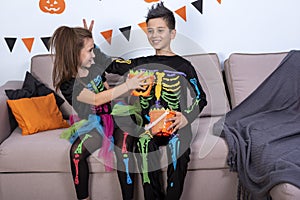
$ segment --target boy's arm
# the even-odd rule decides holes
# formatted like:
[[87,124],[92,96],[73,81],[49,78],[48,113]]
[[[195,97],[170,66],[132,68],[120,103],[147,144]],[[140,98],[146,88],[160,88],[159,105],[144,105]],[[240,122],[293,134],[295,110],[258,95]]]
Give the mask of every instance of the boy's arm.
[[192,100],[192,104],[182,111],[182,113],[186,118],[188,121],[188,123],[192,123],[196,117],[200,114],[203,109],[207,104],[206,95],[202,88],[202,87],[198,79],[197,73],[196,72],[193,66],[191,65],[189,72],[187,72],[188,87],[190,91],[190,93]]
[[119,75],[123,75],[128,72],[130,72],[128,71],[136,66],[135,61],[134,59],[130,60],[126,60],[119,58],[121,59],[117,59],[111,62],[111,64],[107,67],[105,71],[108,73],[119,74]]
[[167,119],[167,122],[171,120],[172,124],[168,129],[168,130],[173,129],[173,132],[177,131],[177,130],[182,128],[188,124],[192,123],[197,117],[203,109],[207,104],[206,97],[206,95],[201,86],[199,81],[195,70],[193,66],[192,65],[187,67],[187,69],[192,69],[187,72],[186,73],[187,77],[186,77],[189,83],[188,86],[192,100],[192,104],[183,109],[181,112],[176,111],[176,113],[174,117]]

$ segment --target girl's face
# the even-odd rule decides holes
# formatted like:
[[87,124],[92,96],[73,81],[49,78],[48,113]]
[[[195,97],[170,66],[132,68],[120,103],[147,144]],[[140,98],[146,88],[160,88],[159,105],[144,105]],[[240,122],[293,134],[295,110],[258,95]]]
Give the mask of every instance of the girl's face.
[[156,54],[158,55],[162,54],[163,55],[167,54],[172,51],[171,50],[170,46],[171,40],[175,38],[176,32],[176,30],[170,30],[167,25],[164,19],[160,18],[153,18],[155,19],[150,19],[147,24],[147,28],[148,32],[147,34],[148,40],[151,46],[156,50]]
[[94,40],[91,38],[87,38],[85,39],[84,40],[84,46],[81,50],[80,52],[80,56],[81,66],[88,67],[90,67],[93,63],[94,65],[94,59],[95,55],[93,51],[94,47]]

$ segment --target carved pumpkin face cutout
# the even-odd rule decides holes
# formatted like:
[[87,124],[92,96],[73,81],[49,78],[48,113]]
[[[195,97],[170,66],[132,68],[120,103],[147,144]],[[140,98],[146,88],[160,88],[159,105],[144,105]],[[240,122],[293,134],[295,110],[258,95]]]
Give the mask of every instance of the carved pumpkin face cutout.
[[42,11],[46,13],[55,14],[61,14],[65,9],[65,4],[64,0],[40,0],[39,2],[39,6]]
[[[148,85],[143,86],[143,90],[137,89],[132,91],[131,95],[136,96],[142,96],[146,97],[150,95],[151,90],[153,86],[154,80],[154,74],[151,72],[146,72],[142,75],[145,76],[149,76],[149,78],[144,81],[144,82],[148,84]],[[129,77],[132,77],[138,74],[139,72],[140,74],[140,71],[136,71],[130,70]]]
[[158,2],[160,0],[145,0],[145,2],[150,3],[154,2]]

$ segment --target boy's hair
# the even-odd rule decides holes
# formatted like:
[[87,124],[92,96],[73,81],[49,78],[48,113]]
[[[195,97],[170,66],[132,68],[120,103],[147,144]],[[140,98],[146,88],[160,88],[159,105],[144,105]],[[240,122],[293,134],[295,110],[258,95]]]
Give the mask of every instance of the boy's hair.
[[150,19],[159,18],[161,18],[165,20],[167,24],[168,28],[172,30],[175,29],[175,18],[173,12],[164,6],[163,2],[161,2],[154,5],[152,5],[151,10],[150,8],[146,17],[146,22],[147,24]]

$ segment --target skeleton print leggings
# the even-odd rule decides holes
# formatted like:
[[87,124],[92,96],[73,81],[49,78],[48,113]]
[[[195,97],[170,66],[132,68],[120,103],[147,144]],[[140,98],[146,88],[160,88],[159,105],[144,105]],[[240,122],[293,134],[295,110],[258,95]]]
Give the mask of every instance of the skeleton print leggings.
[[[161,136],[147,137],[140,137],[137,143],[137,149],[141,155],[136,157],[139,164],[139,168],[142,178],[143,183],[144,195],[145,200],[179,200],[181,196],[183,189],[184,182],[187,172],[188,164],[190,160],[189,156],[190,154],[190,150],[189,146],[190,142],[190,135],[188,131],[183,132],[183,137],[177,136],[177,135],[172,138],[165,137]],[[167,146],[166,150],[168,158],[167,177],[167,187],[164,191],[164,186],[162,174],[162,170],[157,166],[160,166],[161,160],[161,151],[159,150],[160,146]]]
[[[89,167],[87,162],[87,158],[95,151],[101,147],[102,143],[102,138],[97,131],[94,131],[83,135],[77,138],[73,144],[70,150],[70,159],[71,169],[77,196],[78,199],[83,199],[89,197]],[[115,153],[117,158],[117,171],[122,192],[123,198],[124,200],[128,200],[133,198],[133,192],[134,176],[133,174],[134,164],[132,152],[135,144],[134,139],[130,134],[119,129],[115,129],[114,134],[115,149]]]
[[97,131],[92,131],[92,132],[82,135],[76,139],[74,143],[72,145],[70,151],[70,159],[71,169],[77,196],[78,199],[83,199],[88,197],[89,196],[88,191],[89,191],[88,187],[89,177],[89,167],[87,162],[87,158],[95,151],[99,148],[101,147],[102,142],[102,138]]

